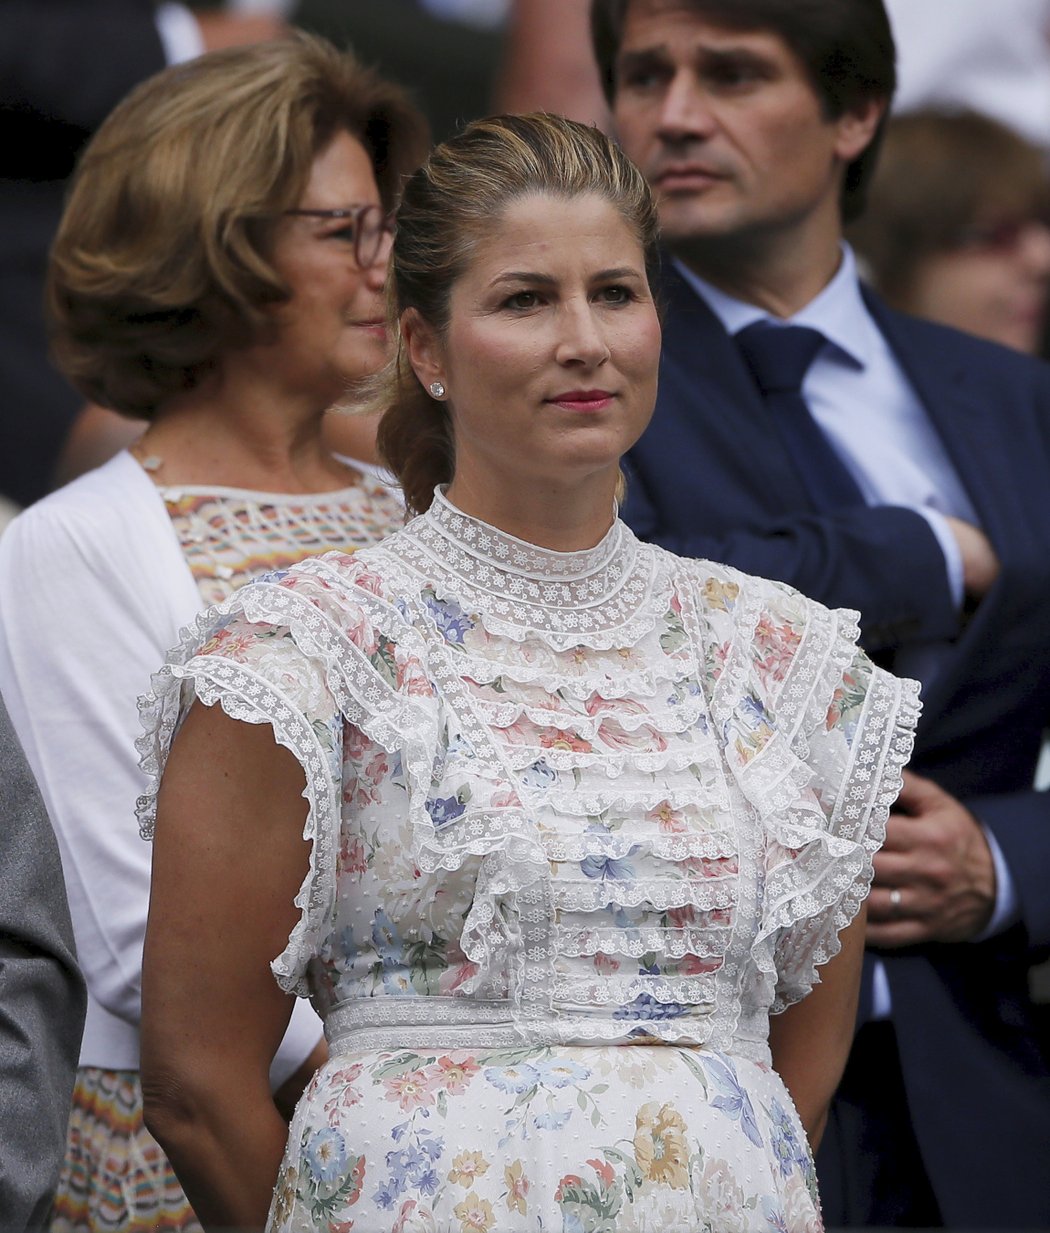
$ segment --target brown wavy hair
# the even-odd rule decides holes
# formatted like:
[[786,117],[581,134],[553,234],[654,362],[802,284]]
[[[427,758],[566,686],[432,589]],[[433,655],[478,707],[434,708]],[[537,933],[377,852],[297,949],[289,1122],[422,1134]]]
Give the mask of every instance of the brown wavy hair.
[[366,410],[382,412],[377,439],[380,453],[401,483],[409,510],[420,513],[430,506],[435,485],[452,481],[455,463],[455,445],[447,404],[431,398],[412,371],[397,322],[412,307],[441,336],[448,327],[451,288],[469,265],[476,245],[497,230],[507,206],[522,197],[540,193],[565,198],[594,194],[610,202],[640,241],[651,281],[658,262],[658,222],[654,200],[644,178],[614,142],[597,129],[554,115],[497,116],[475,122],[436,149],[406,185],[399,212],[388,281],[388,320],[397,344],[392,360],[373,382],[373,395]]
[[276,219],[300,201],[314,161],[340,130],[360,139],[371,157],[384,204],[393,209],[404,177],[420,163],[429,141],[425,122],[403,90],[320,38],[298,33],[286,39],[211,53],[160,72],[138,86],[109,116],[84,151],[52,250],[46,291],[53,355],[70,381],[88,399],[134,417],[149,417],[172,395],[195,388],[226,351],[255,341],[267,325],[266,306],[287,300],[291,293],[270,260]]

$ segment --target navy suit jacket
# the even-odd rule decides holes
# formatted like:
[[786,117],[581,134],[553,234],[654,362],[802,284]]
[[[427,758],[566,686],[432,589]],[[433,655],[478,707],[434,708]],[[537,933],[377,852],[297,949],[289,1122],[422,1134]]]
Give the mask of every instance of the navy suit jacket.
[[859,609],[864,646],[890,667],[897,648],[931,638],[951,643],[939,676],[926,692],[912,767],[960,799],[995,833],[1019,893],[1022,921],[1004,935],[981,944],[932,945],[884,955],[903,1070],[917,1136],[947,1224],[973,1227],[1050,1227],[1050,1186],[1042,1162],[1050,1158],[1050,1061],[1041,1050],[1027,987],[1027,969],[1050,948],[1050,795],[1031,790],[1043,730],[1050,722],[1050,366],[949,329],[897,314],[866,292],[868,307],[930,416],[1001,562],[1001,576],[966,624],[952,605],[943,556],[925,519],[910,509],[878,506],[822,516],[777,440],[754,384],[721,322],[672,267],[661,276],[666,313],[659,393],[653,423],[625,462],[629,492],[623,514],[639,535],[683,555],[724,561],[751,573],[783,580],[828,605]]

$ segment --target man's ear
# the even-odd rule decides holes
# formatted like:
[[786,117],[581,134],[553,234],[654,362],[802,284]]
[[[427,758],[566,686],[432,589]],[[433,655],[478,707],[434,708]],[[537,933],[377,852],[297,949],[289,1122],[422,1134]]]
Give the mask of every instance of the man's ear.
[[888,100],[881,98],[870,98],[860,103],[854,108],[844,112],[836,122],[837,131],[836,153],[844,164],[849,164],[861,154],[871,142],[887,109]]
[[400,322],[401,337],[406,350],[409,362],[418,379],[426,390],[434,382],[447,383],[447,374],[445,370],[443,352],[436,332],[415,308],[407,308],[402,315]]

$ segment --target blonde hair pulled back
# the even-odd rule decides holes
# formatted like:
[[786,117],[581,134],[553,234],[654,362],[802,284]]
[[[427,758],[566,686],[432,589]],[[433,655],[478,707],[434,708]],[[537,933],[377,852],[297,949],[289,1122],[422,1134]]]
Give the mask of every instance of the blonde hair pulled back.
[[468,267],[477,244],[497,233],[507,206],[521,198],[537,194],[566,198],[595,194],[612,204],[640,241],[650,278],[657,268],[658,221],[654,200],[644,178],[614,142],[597,129],[555,115],[540,114],[495,116],[472,123],[456,136],[438,146],[406,185],[400,206],[388,280],[388,317],[396,342],[393,358],[375,380],[367,410],[382,412],[377,438],[380,453],[401,483],[409,510],[420,513],[430,506],[435,485],[451,481],[455,464],[455,444],[447,403],[434,401],[415,377],[397,325],[405,310],[414,309],[440,336],[448,329],[451,289]]

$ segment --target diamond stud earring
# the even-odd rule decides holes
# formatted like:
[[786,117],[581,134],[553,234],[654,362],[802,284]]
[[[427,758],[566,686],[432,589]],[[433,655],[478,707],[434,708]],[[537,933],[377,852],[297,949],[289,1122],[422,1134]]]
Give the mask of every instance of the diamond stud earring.
[[445,393],[445,386],[439,381],[433,381],[428,387],[430,394],[436,399],[444,398]]

